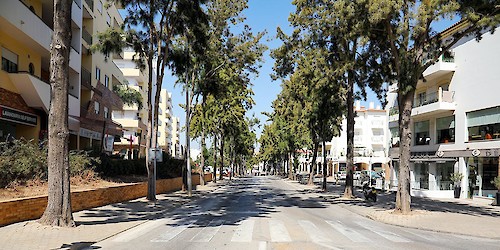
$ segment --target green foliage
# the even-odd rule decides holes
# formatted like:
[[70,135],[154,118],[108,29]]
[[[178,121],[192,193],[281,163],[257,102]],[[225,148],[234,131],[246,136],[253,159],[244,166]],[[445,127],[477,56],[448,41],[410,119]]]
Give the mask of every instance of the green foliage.
[[[0,142],[0,176],[3,176],[0,180],[0,187],[4,187],[13,182],[22,182],[30,180],[47,180],[47,148],[46,143],[37,144],[32,140],[19,139],[11,142]],[[87,153],[83,151],[69,151],[70,169],[70,176],[86,176],[93,175],[94,165],[99,163],[98,158],[89,157]]]
[[463,178],[464,177],[462,173],[451,173],[450,176],[450,180],[455,183],[456,183],[460,182]]
[[500,176],[498,176],[494,178],[491,182],[491,183],[495,185],[495,186],[500,192]]
[[132,88],[131,88],[127,85],[114,85],[113,87],[113,91],[122,99],[123,103],[131,106],[135,104],[137,104],[139,109],[142,109],[143,105],[143,98],[140,92]]

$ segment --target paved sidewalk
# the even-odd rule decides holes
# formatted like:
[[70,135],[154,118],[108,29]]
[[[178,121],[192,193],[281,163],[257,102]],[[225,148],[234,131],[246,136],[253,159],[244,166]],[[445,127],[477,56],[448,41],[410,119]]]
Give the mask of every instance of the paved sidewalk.
[[0,249],[82,249],[86,247],[146,222],[193,200],[203,196],[227,182],[226,180],[215,183],[211,182],[204,186],[197,186],[192,198],[188,198],[185,192],[179,191],[171,193],[157,195],[158,201],[156,205],[149,204],[144,198],[133,200],[126,202],[113,204],[92,209],[80,211],[73,214],[77,226],[73,228],[50,227],[41,225],[34,221],[21,222],[6,226],[0,228]]
[[[315,186],[315,192],[326,202],[332,204],[337,204],[351,211],[374,220],[389,224],[405,227],[464,235],[470,236],[500,239],[500,206],[491,206],[492,200],[484,198],[464,199],[445,199],[412,197],[412,215],[399,215],[393,213],[395,206],[395,193],[379,193],[377,202],[366,202],[360,190],[355,191],[356,199],[350,200],[341,199],[345,186],[328,183],[328,193],[322,193],[319,184]],[[295,181],[295,185],[301,186],[305,189],[312,189],[296,182]]]

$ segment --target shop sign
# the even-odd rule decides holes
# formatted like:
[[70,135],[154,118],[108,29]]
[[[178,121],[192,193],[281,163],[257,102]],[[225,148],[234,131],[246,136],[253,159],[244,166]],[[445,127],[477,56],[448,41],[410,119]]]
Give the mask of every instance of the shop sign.
[[36,126],[37,124],[37,117],[38,116],[27,113],[2,106],[0,106],[0,119],[18,123],[32,126]]
[[80,129],[80,136],[93,139],[94,140],[101,140],[101,133],[92,131],[87,129],[81,128]]

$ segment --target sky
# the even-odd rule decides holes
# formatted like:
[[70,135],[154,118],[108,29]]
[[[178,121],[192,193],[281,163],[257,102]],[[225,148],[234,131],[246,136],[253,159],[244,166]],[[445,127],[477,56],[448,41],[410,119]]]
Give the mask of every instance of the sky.
[[[262,39],[262,43],[266,44],[269,48],[265,53],[259,75],[251,79],[253,86],[255,106],[246,114],[250,117],[254,114],[260,121],[261,126],[265,123],[267,118],[262,112],[272,112],[271,104],[281,90],[281,81],[272,81],[270,75],[273,71],[274,60],[270,56],[270,51],[277,48],[281,45],[281,41],[276,38],[276,31],[278,26],[287,34],[291,34],[292,29],[289,25],[288,18],[291,12],[295,12],[295,8],[292,4],[292,0],[249,0],[248,7],[242,14],[247,18],[245,24],[249,25],[255,33],[266,30],[267,32],[266,36]],[[173,110],[174,116],[180,117],[181,126],[185,126],[185,111],[178,105],[185,103],[185,97],[180,86],[173,87],[176,79],[170,76],[166,76],[164,80],[163,87],[172,92]],[[362,100],[361,105],[367,107],[369,102],[374,102],[376,107],[380,102],[372,91],[367,90],[367,101]],[[438,33],[458,20],[456,20],[437,23],[434,28]],[[192,147],[195,155],[199,145],[198,141],[192,141]],[[181,131],[181,144],[185,145],[184,133]],[[257,131],[257,138],[262,133],[263,125]]]

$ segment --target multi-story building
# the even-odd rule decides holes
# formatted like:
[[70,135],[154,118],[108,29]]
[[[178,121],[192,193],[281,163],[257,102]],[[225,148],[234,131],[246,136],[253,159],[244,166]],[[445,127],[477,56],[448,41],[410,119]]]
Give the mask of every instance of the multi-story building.
[[[114,85],[119,85],[124,83],[124,78],[122,73],[115,63],[110,59],[115,58],[122,58],[122,55],[116,54],[112,54],[107,57],[101,53],[97,52],[90,53],[90,46],[96,42],[94,38],[97,33],[102,32],[111,27],[119,29],[123,21],[117,9],[114,5],[102,0],[84,0],[82,6],[82,13],[83,23],[82,29],[81,78],[81,89],[80,138],[78,148],[83,149],[91,148],[95,149],[100,143],[98,137],[107,138],[105,144],[105,151],[111,153],[113,150],[113,142],[123,134],[120,125],[116,123],[112,120],[112,114],[113,110],[120,110],[124,106],[121,100],[112,90]],[[96,139],[99,141],[95,144]]]
[[[371,170],[379,172],[385,172],[389,171],[389,163],[387,142],[388,140],[387,118],[386,111],[380,108],[380,106],[375,107],[373,102],[370,103],[368,108],[361,106],[359,101],[357,101],[355,107],[356,116],[354,130],[354,157],[355,171],[367,170]],[[341,135],[332,139],[330,148],[326,147],[329,153],[329,157],[334,163],[335,171],[343,171],[346,169],[347,137],[347,121],[345,118],[342,123]]]
[[158,120],[158,144],[166,153],[171,153],[172,143],[172,101],[171,96],[172,94],[165,89],[162,89],[160,95],[159,109]]
[[[386,111],[379,107],[375,107],[374,103],[370,103],[368,108],[361,106],[358,100],[355,106],[355,113],[356,111],[354,134],[354,157],[355,171],[370,170],[384,173],[389,171],[389,163],[387,142],[388,140],[387,118]],[[326,142],[326,158],[328,162],[327,175],[346,170],[347,136],[347,120],[345,117],[342,122],[341,135],[333,138],[330,142]],[[304,149],[299,151],[299,172],[309,172],[312,158],[312,151]],[[317,164],[323,162],[321,143],[317,155]],[[322,172],[318,164],[316,172]]]
[[[492,196],[497,190],[491,182],[495,176],[499,176],[500,134],[500,99],[496,96],[500,89],[498,77],[494,72],[498,71],[499,63],[495,55],[500,55],[500,36],[499,32],[492,34],[486,32],[478,43],[473,36],[465,37],[423,73],[425,80],[418,82],[411,117],[412,137],[410,166],[412,195],[420,196],[453,197],[453,184],[449,176],[453,173],[461,173],[465,176],[461,181],[461,198],[467,197],[470,191],[477,196]],[[396,94],[397,87],[393,87],[388,96],[390,113],[390,121],[389,126],[392,134],[390,156],[392,160],[391,178],[393,185],[397,185],[399,150],[398,120]],[[442,32],[442,36],[446,38],[464,27],[461,22]]]
[[179,117],[172,117],[172,136],[171,143],[172,141],[171,153],[172,157],[176,157],[177,158],[182,157],[182,152],[183,152],[180,140],[180,129],[181,129],[180,125],[180,121]]
[[113,119],[123,127],[123,136],[119,142],[115,142],[115,150],[118,151],[127,158],[135,158],[145,155],[145,151],[148,115],[147,106],[148,70],[143,70],[139,69],[133,59],[135,52],[127,49],[123,54],[123,58],[118,58],[113,60],[120,69],[126,79],[128,87],[137,91],[142,95],[142,108],[137,105],[124,105],[123,110],[113,111]]
[[[8,135],[17,138],[23,137],[37,141],[45,139],[48,125],[48,114],[50,99],[49,71],[50,53],[50,46],[53,30],[53,1],[29,0],[6,0],[0,2],[0,41],[2,61],[2,69],[0,73],[0,107],[2,111],[0,117],[0,140],[5,140]],[[103,55],[99,53],[90,54],[89,49],[93,39],[91,35],[103,30],[107,27],[116,25],[122,20],[113,5],[104,9],[102,0],[73,0],[72,5],[72,35],[70,55],[70,77],[68,101],[69,111],[70,149],[108,148],[109,143],[101,143],[106,137],[108,142],[112,142],[115,136],[122,133],[112,121],[110,115],[112,109],[120,108],[121,100],[109,90],[113,84],[122,80],[121,73],[112,62],[106,62]]]

